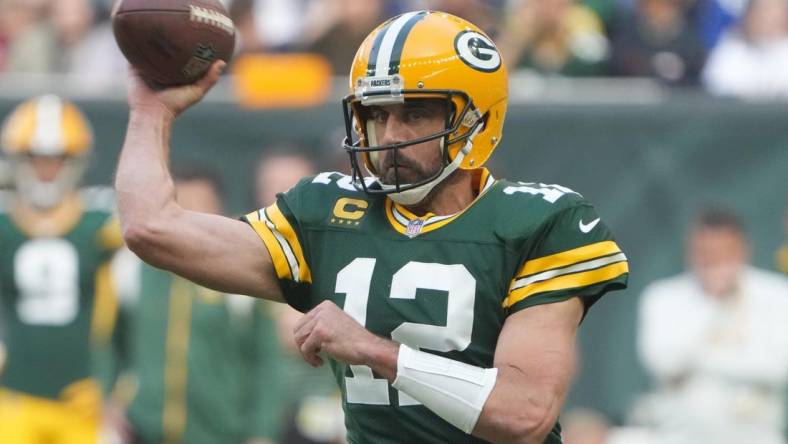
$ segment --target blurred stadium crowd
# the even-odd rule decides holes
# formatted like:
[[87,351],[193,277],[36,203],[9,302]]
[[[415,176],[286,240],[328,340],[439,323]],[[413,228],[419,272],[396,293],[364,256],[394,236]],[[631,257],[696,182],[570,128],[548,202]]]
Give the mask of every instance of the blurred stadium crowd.
[[[499,44],[505,60],[512,69],[548,76],[585,77],[600,76],[653,78],[667,85],[701,88],[713,94],[749,98],[771,98],[788,96],[788,5],[782,0],[369,0],[224,0],[239,31],[237,50],[241,53],[312,53],[324,58],[333,74],[344,75],[354,50],[370,29],[387,17],[406,10],[429,8],[451,12],[481,25]],[[111,38],[110,16],[113,0],[0,0],[0,73],[15,74],[60,73],[80,79],[79,83],[98,88],[117,79],[125,65]]]

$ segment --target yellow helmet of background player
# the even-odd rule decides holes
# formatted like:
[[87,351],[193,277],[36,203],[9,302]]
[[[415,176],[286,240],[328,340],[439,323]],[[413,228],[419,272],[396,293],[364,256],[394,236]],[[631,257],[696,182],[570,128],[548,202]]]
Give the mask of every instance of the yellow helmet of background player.
[[[353,182],[356,188],[371,193],[388,194],[393,200],[406,205],[420,202],[433,187],[457,169],[473,169],[483,165],[501,140],[508,95],[508,75],[499,52],[491,39],[476,26],[458,17],[438,11],[414,11],[392,18],[372,31],[357,51],[350,72],[350,93],[343,101],[346,135],[343,145],[350,156]],[[366,106],[392,104],[420,98],[443,98],[448,104],[446,129],[427,137],[388,145],[378,145],[372,125],[368,125],[368,113],[363,112]],[[440,138],[444,161],[441,170],[431,177],[416,183],[402,184],[397,173],[395,183],[370,186],[375,181],[366,181],[360,165],[364,165],[368,173],[377,178],[375,155],[381,151],[399,149]]]
[[[64,196],[75,189],[85,169],[93,140],[90,124],[80,110],[73,104],[54,95],[45,95],[28,100],[16,107],[4,122],[0,136],[0,148],[11,164],[14,185],[20,198],[39,208],[50,208],[59,203]],[[39,179],[32,162],[37,157],[54,158],[63,159],[63,163],[54,179],[49,181]]]

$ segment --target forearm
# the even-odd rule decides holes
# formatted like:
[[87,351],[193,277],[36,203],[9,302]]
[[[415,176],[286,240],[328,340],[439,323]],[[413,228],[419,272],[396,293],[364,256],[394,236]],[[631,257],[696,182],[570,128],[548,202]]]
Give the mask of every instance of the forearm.
[[557,421],[563,404],[568,385],[561,382],[567,379],[562,375],[540,381],[527,377],[521,369],[509,366],[498,367],[498,374],[494,389],[486,401],[473,431],[474,435],[495,443],[516,443],[539,444],[543,443]]
[[314,367],[324,364],[323,353],[347,364],[366,366],[389,381],[393,387],[414,399],[441,418],[464,432],[495,442],[516,443],[541,443],[550,432],[556,421],[575,368],[575,332],[584,310],[579,297],[565,301],[530,308],[511,315],[507,320],[497,342],[493,369],[472,365],[400,344],[373,334],[331,301],[323,301],[303,316],[294,328],[294,339],[304,359]]
[[[432,387],[418,387],[398,381],[408,371],[398,372],[401,344],[375,336],[364,348],[367,365],[398,388],[421,402],[428,408],[456,426],[466,418],[479,415],[471,434],[493,442],[541,444],[553,427],[558,417],[563,400],[561,389],[549,390],[556,385],[551,380],[539,385],[534,381],[528,381],[523,372],[513,367],[490,369],[469,365],[434,355],[426,356],[431,362],[427,366],[434,366],[433,371],[442,373],[436,381],[429,382],[437,392],[444,391],[450,395],[443,402],[430,393]],[[491,393],[485,390],[485,379],[489,382],[491,377],[494,384]],[[436,370],[443,366],[457,369],[457,374]],[[441,411],[453,403],[455,411]],[[461,382],[462,376],[468,376],[472,381]],[[419,378],[418,373],[405,376]],[[443,381],[449,385],[442,386]]]
[[131,110],[126,137],[120,157],[115,183],[120,219],[124,233],[131,228],[149,223],[170,204],[174,203],[174,187],[168,168],[169,142],[173,116],[164,109],[153,108],[142,110]]

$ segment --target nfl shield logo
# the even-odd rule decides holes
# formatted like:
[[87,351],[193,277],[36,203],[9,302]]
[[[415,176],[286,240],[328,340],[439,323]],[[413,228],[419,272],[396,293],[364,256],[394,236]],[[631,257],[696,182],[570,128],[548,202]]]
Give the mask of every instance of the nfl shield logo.
[[412,238],[420,234],[425,221],[419,219],[415,219],[408,222],[407,226],[406,235],[411,238]]

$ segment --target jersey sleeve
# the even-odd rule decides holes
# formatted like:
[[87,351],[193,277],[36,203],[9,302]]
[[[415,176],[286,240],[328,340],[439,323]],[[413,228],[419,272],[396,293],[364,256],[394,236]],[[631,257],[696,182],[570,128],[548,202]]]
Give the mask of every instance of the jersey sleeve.
[[305,251],[304,237],[296,214],[298,206],[298,185],[286,193],[278,195],[276,203],[248,214],[241,219],[250,224],[261,239],[271,257],[279,284],[287,303],[302,313],[308,309],[308,297],[312,279],[310,268]]
[[100,218],[100,223],[96,237],[97,245],[109,255],[113,253],[124,246],[123,238],[115,200],[115,193],[113,189],[108,187],[99,186],[97,187],[88,187],[80,190],[80,195],[86,211],[90,212]]
[[120,223],[120,222],[116,214],[111,214],[107,219],[98,232],[98,242],[101,247],[107,250],[114,251],[120,249],[124,245]]
[[608,291],[626,288],[629,270],[627,258],[614,239],[609,229],[604,224],[589,203],[581,200],[547,218],[534,234],[533,239],[525,248],[519,268],[510,285],[508,294],[502,305],[511,313],[535,305],[563,301],[575,296],[582,297],[586,310]]

